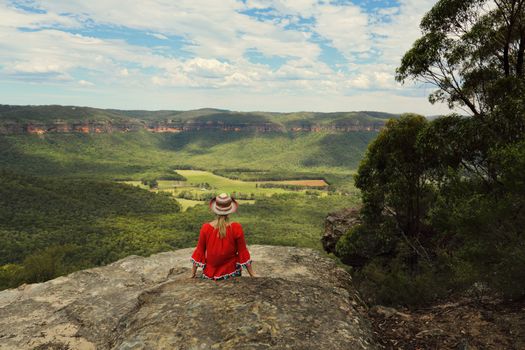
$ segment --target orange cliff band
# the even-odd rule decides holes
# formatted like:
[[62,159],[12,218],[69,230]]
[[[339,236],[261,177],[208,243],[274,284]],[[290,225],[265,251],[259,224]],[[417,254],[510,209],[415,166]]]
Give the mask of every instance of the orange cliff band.
[[330,125],[317,126],[317,125],[287,128],[277,125],[242,125],[218,123],[211,125],[193,123],[172,125],[160,124],[152,124],[148,125],[142,124],[124,123],[120,124],[106,123],[64,123],[64,122],[44,124],[6,122],[0,126],[0,134],[35,134],[39,135],[47,133],[97,133],[130,132],[144,130],[155,133],[177,133],[190,131],[211,130],[218,130],[230,132],[253,131],[264,133],[269,132],[334,132],[338,133],[367,132],[379,132],[384,127],[381,125],[350,125],[346,126]]

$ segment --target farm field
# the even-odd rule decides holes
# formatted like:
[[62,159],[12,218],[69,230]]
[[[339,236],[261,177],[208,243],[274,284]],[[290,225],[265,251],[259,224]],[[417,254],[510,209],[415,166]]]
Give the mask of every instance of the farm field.
[[[208,184],[213,188],[208,192],[219,192],[236,193],[249,194],[253,193],[255,196],[262,195],[268,196],[277,193],[288,193],[292,191],[280,188],[262,188],[257,185],[267,183],[283,184],[290,183],[294,183],[298,181],[245,181],[232,179],[214,174],[208,171],[192,170],[176,170],[177,173],[183,176],[188,180],[185,182],[190,184],[190,188],[195,188],[193,186],[201,184]],[[176,187],[177,191],[185,188],[183,187]],[[197,191],[203,191],[201,187]],[[315,180],[316,182],[320,181],[325,182],[322,180]],[[304,192],[305,190],[300,191],[294,191],[297,192]],[[318,186],[316,185],[308,185],[311,186]]]
[[177,202],[181,205],[181,209],[182,211],[186,211],[189,208],[193,207],[197,205],[204,204],[204,202],[202,201],[192,200],[180,198],[176,198]]
[[318,187],[327,187],[328,185],[325,180],[288,180],[284,181],[264,181],[264,183],[280,184],[289,185],[305,186]]
[[[212,172],[197,170],[176,170],[177,173],[185,177],[188,181],[162,180],[157,180],[158,185],[156,189],[150,189],[154,192],[161,191],[171,193],[179,202],[184,210],[195,205],[202,204],[216,193],[227,192],[238,198],[240,203],[253,203],[255,198],[263,196],[266,197],[276,194],[295,193],[300,193],[305,194],[307,190],[293,190],[281,188],[263,188],[258,185],[265,184],[296,185],[305,186],[323,187],[329,185],[323,180],[299,180],[277,181],[246,181],[231,179],[211,173]],[[145,185],[140,181],[117,181],[145,189],[149,189],[149,186]],[[311,190],[320,196],[327,196],[327,191],[315,190]]]

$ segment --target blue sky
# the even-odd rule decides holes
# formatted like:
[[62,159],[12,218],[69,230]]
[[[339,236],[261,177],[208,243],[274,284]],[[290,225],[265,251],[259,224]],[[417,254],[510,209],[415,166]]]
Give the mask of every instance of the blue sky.
[[427,98],[433,87],[416,84],[399,85],[394,79],[395,70],[403,54],[420,35],[419,20],[432,6],[436,0],[206,0],[149,1],[117,0],[30,0],[18,1],[0,0],[0,104],[60,104],[129,109],[189,109],[205,107],[225,108],[234,110],[311,111],[375,110],[393,112],[416,112],[426,114],[446,113],[445,106],[429,104]]

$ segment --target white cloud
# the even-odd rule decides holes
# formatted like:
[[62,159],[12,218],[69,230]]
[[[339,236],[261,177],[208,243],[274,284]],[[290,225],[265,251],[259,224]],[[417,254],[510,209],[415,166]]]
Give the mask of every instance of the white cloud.
[[372,27],[372,32],[379,36],[376,40],[376,47],[382,51],[382,58],[384,63],[398,64],[403,54],[410,48],[412,44],[421,34],[419,24],[424,14],[432,7],[436,0],[400,0],[400,4],[396,11],[392,13],[388,16],[389,20],[381,23],[378,23]]
[[318,8],[317,17],[317,22],[314,28],[318,33],[331,42],[333,46],[349,59],[352,60],[355,53],[360,53],[369,51],[371,47],[371,41],[368,24],[368,15],[362,11],[359,7],[354,5],[338,6],[323,5]]
[[95,84],[89,81],[84,80],[80,80],[78,81],[79,85],[84,86],[94,86]]
[[306,18],[314,16],[316,13],[316,9],[319,3],[319,0],[261,0],[261,3],[266,3],[266,6],[274,7],[281,13],[289,14],[294,15],[299,15]]
[[[256,110],[254,100],[257,94],[284,102],[287,96],[292,96],[290,109],[305,109],[309,106],[330,110],[330,103],[341,108],[343,101],[356,101],[356,93],[360,96],[359,101],[371,101],[363,96],[381,91],[384,102],[394,109],[394,104],[408,99],[397,96],[404,91],[395,81],[393,75],[402,55],[419,35],[418,23],[423,15],[436,0],[400,0],[400,6],[367,13],[356,2],[336,5],[315,0],[249,0],[245,2],[233,0],[209,1],[180,0],[172,2],[154,0],[147,2],[129,0],[124,7],[121,0],[88,1],[72,0],[36,0],[37,5],[46,13],[30,13],[0,2],[0,83],[16,81],[18,75],[46,75],[47,82],[112,89],[117,92],[136,88],[135,95],[152,90],[151,100],[165,106],[156,96],[170,96],[170,91],[185,96],[182,103],[196,103],[200,98],[189,98],[191,94],[206,96],[206,100],[224,99],[224,107],[236,109],[233,96],[243,95],[247,100],[237,101],[239,108],[253,102]],[[171,51],[168,42],[156,47],[133,45],[123,39],[110,39],[76,32],[89,33],[89,29],[98,26],[128,28],[158,39],[183,38],[182,48],[189,56],[178,56]],[[347,62],[332,66],[323,61],[319,36],[343,55]],[[267,58],[278,56],[287,58],[278,65],[255,63],[246,58],[246,53],[254,50]],[[272,8],[273,18],[259,19],[240,13],[246,10]],[[426,110],[432,110],[422,95],[412,106],[425,106]],[[281,103],[263,99],[273,108],[284,108]],[[308,103],[320,99],[326,102],[315,104]],[[167,97],[164,103],[174,101]],[[120,100],[114,95],[112,101]],[[297,103],[306,103],[304,108]]]
[[6,71],[13,73],[59,73],[62,71],[63,67],[58,63],[49,62],[47,63],[40,60],[36,60],[32,61],[22,62],[15,63],[12,67],[8,67]]
[[170,39],[166,36],[160,33],[147,33],[147,34],[160,40],[167,40]]
[[74,0],[43,0],[39,2],[43,8],[59,12],[67,12],[83,14],[88,16],[98,24],[113,25],[117,24],[126,27],[148,31],[148,33],[162,33],[162,35],[176,35],[187,39],[191,44],[185,48],[200,57],[239,60],[247,49],[257,47],[261,53],[273,55],[308,55],[313,58],[318,55],[320,51],[317,45],[308,42],[306,38],[300,33],[286,30],[271,23],[261,22],[238,12],[248,7],[241,2],[234,0],[211,1],[204,3],[191,0],[180,0],[172,2],[157,0],[151,1],[146,4],[142,1],[127,1],[126,6],[122,6],[122,1],[118,0],[92,1]]
[[365,74],[359,74],[359,75],[352,79],[348,82],[348,86],[350,87],[362,89],[366,89],[370,87],[370,81],[369,77]]
[[8,6],[4,3],[0,3],[0,25],[4,27],[18,28],[21,27],[28,29],[36,29],[44,27],[54,26],[67,27],[71,28],[73,27],[77,28],[81,27],[81,23],[75,18],[60,15],[56,12],[52,11],[44,14],[24,12]]

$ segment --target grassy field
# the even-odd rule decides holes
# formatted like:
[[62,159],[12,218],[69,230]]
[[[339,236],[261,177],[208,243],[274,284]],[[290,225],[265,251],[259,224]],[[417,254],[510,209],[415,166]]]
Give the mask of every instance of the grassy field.
[[[190,208],[194,207],[198,205],[207,205],[208,203],[209,202],[195,200],[191,200],[180,198],[176,198],[176,200],[181,206],[181,211],[185,211],[189,208]],[[249,204],[255,204],[256,200],[238,200],[239,204],[240,207],[244,207],[244,205]]]
[[[279,188],[261,188],[256,185],[263,183],[282,183],[282,181],[244,181],[231,179],[213,174],[213,173],[205,171],[189,170],[176,170],[177,173],[187,178],[187,182],[190,186],[205,183],[212,185],[212,191],[216,192],[239,193],[253,193],[257,196],[263,195],[268,196],[277,193],[287,193],[291,191]],[[179,187],[175,190],[180,191],[185,187]],[[200,188],[198,191],[202,191]]]
[[317,180],[311,179],[313,180],[296,180],[276,181],[266,181],[265,183],[279,184],[290,185],[306,186],[319,187],[327,187],[328,183],[324,180]]

